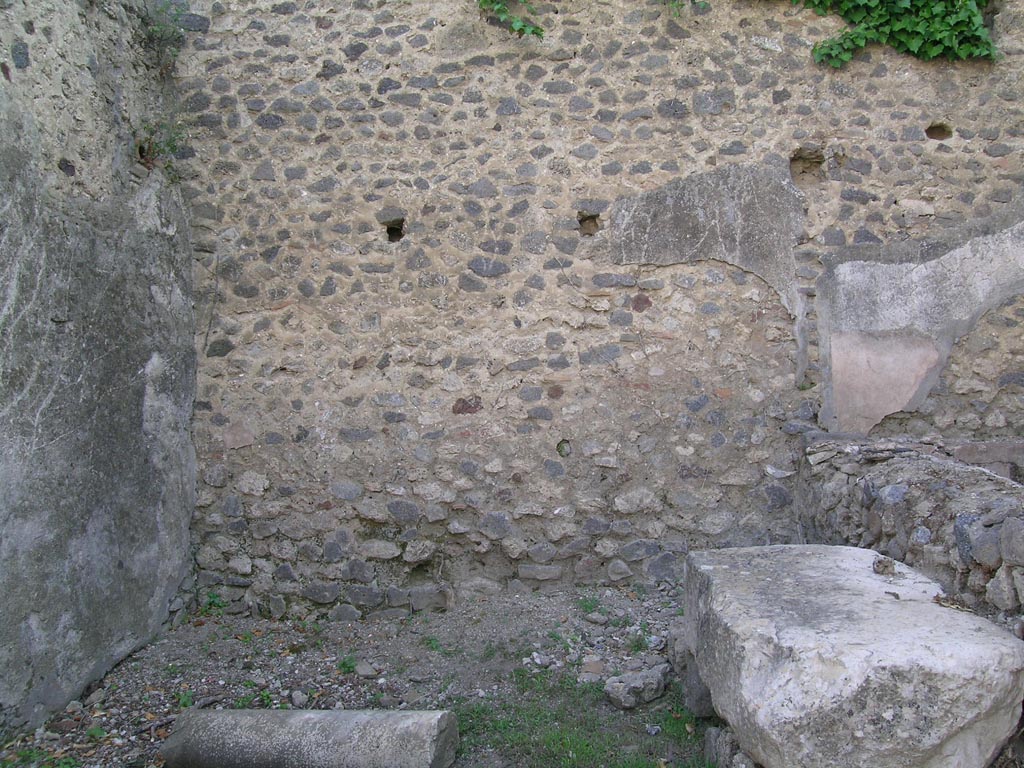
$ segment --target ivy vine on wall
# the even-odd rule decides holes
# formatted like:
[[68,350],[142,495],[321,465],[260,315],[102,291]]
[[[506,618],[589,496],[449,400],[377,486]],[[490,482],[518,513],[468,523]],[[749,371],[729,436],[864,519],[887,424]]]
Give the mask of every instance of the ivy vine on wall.
[[[504,25],[508,27],[509,31],[521,37],[528,36],[534,36],[542,39],[544,33],[542,28],[525,17],[515,14],[510,10],[508,2],[504,0],[478,0],[479,7],[484,13],[492,16]],[[527,3],[520,3],[528,13],[536,13],[535,9]]]
[[897,50],[927,60],[940,57],[959,60],[970,58],[994,59],[996,51],[984,22],[983,13],[986,0],[793,0],[797,5],[801,2],[821,15],[834,11],[853,27],[833,38],[817,43],[812,50],[815,60],[838,68],[850,61],[855,53],[870,43],[888,44]]
[[[984,21],[983,12],[988,0],[791,0],[795,4],[801,4],[822,15],[835,12],[853,27],[835,37],[817,43],[813,50],[815,61],[839,68],[852,59],[856,52],[872,43],[888,44],[897,50],[927,60],[942,57],[955,60],[972,58],[995,59],[996,50]],[[518,36],[543,38],[543,28],[529,18],[513,12],[507,0],[477,0],[480,9],[497,20]],[[516,3],[511,4],[521,6],[527,13],[536,14],[535,9],[528,3]],[[681,0],[665,0],[678,13]]]

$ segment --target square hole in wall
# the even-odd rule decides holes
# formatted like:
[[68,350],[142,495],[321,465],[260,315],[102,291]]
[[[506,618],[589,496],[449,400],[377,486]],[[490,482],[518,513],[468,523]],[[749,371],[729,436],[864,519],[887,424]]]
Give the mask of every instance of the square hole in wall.
[[598,214],[593,214],[583,211],[578,211],[577,219],[579,226],[579,231],[581,236],[593,236],[601,229],[600,219]]
[[386,232],[387,236],[389,242],[397,242],[403,239],[405,232],[405,218],[397,218],[382,222]]

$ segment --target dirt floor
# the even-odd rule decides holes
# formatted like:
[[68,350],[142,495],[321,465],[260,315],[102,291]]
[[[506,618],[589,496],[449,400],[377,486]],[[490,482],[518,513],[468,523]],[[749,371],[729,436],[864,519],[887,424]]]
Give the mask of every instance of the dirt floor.
[[463,768],[514,766],[703,767],[699,724],[682,708],[677,687],[670,681],[665,696],[629,711],[611,706],[601,689],[609,676],[652,668],[666,661],[666,631],[678,614],[676,595],[670,591],[598,588],[545,594],[507,595],[461,601],[448,611],[350,623],[279,621],[223,616],[216,599],[209,600],[185,623],[119,664],[95,687],[36,732],[1,748],[0,766],[37,766],[41,768],[146,768],[163,765],[158,752],[178,713],[188,707],[453,709],[458,716],[462,743],[457,765]]

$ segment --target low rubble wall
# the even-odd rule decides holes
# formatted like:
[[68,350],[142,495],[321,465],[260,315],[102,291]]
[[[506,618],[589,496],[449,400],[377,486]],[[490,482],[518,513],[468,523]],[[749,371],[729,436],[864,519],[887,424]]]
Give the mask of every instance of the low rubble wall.
[[1024,486],[983,467],[966,464],[955,457],[974,458],[987,465],[990,454],[1007,459],[996,463],[1010,474],[1018,470],[1014,444],[987,444],[981,448],[930,441],[891,440],[877,441],[813,433],[805,438],[797,494],[801,533],[807,541],[868,547],[903,562],[939,581],[949,593],[971,608],[1009,612],[1018,610],[1024,601]]

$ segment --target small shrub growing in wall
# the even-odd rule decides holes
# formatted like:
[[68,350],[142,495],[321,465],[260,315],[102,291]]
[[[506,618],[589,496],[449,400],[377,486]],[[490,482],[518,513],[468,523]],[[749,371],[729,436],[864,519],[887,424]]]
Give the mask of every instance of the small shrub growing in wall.
[[[533,36],[542,39],[544,33],[542,28],[529,19],[514,13],[510,10],[509,3],[504,0],[478,0],[478,5],[482,12],[497,19],[502,24],[508,27],[509,31],[521,37]],[[527,3],[522,3],[523,8],[530,13],[536,13],[535,9]]]
[[175,121],[163,121],[156,123],[146,123],[136,141],[136,149],[139,162],[149,170],[160,167],[171,181],[178,181],[178,176],[172,162],[175,155],[183,148],[188,136],[186,127],[182,123]]
[[161,76],[169,76],[173,70],[185,38],[185,32],[182,26],[183,6],[170,0],[158,0],[148,11],[143,20],[143,46],[155,56],[154,64]]

